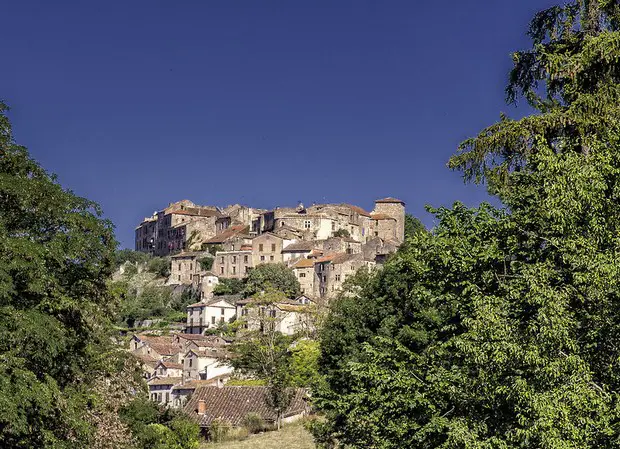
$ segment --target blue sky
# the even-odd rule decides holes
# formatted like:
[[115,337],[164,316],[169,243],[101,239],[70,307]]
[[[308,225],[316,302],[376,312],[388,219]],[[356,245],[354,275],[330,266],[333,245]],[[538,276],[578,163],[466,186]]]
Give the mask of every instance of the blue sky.
[[523,112],[503,102],[511,51],[528,47],[527,24],[534,12],[554,4],[550,1],[479,0],[472,2],[447,0],[442,2],[317,0],[117,1],[95,2],[22,0],[4,3],[1,35],[3,62],[0,77],[0,97],[9,104],[16,137],[46,169],[57,174],[62,185],[101,204],[107,217],[115,223],[117,236],[123,246],[133,247],[133,229],[145,216],[175,200],[188,199],[200,204],[228,205],[236,202],[264,208],[315,202],[351,202],[371,210],[373,199],[391,195],[406,200],[408,211],[432,226],[435,219],[424,211],[424,205],[447,206],[458,200],[473,206],[486,199],[484,187],[464,185],[460,174],[446,169],[446,161],[460,142],[498,119],[501,110],[515,117]]

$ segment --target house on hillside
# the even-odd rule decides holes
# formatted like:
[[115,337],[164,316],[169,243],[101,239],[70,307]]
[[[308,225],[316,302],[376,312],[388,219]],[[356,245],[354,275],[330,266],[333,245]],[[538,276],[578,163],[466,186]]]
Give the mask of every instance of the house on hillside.
[[[249,414],[257,414],[267,423],[273,425],[277,416],[267,403],[268,392],[265,386],[204,386],[196,389],[183,409],[184,412],[198,423],[206,434],[210,426],[215,419],[222,420],[229,423],[234,427],[241,427]],[[305,416],[309,411],[306,392],[302,389],[295,389],[290,403],[283,415],[282,422],[292,422]]]
[[209,380],[218,376],[229,374],[233,372],[233,368],[228,363],[231,356],[229,352],[221,348],[209,348],[205,349],[191,349],[185,354],[183,364],[184,370],[183,379],[205,380]]
[[241,297],[234,295],[223,295],[217,296],[206,302],[200,302],[187,306],[187,313],[186,334],[202,334],[206,329],[216,327],[221,324],[230,322],[235,316],[236,311],[235,302]]
[[183,373],[183,365],[180,363],[171,362],[163,360],[159,360],[156,364],[154,368],[152,377],[156,377],[160,378],[169,377],[177,378],[182,377]]
[[172,391],[174,386],[182,381],[182,377],[160,377],[156,376],[147,381],[149,392],[150,399],[162,405],[167,406],[172,403]]
[[307,296],[303,295],[298,298],[293,300],[288,299],[271,304],[265,304],[252,298],[237,301],[237,315],[243,329],[266,331],[271,329],[286,335],[293,335],[302,332],[309,332],[314,330],[313,315],[314,309],[314,302]]

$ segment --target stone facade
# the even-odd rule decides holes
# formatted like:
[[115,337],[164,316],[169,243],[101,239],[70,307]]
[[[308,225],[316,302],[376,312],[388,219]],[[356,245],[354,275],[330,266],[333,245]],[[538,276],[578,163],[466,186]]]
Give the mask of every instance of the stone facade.
[[310,259],[303,258],[300,259],[294,264],[291,267],[295,275],[299,282],[302,295],[303,294],[310,295],[314,295],[314,284],[315,278],[314,261]]
[[283,263],[283,257],[282,252],[283,248],[291,242],[282,238],[272,233],[267,232],[255,237],[252,241],[252,260],[253,266],[265,263]]
[[168,279],[168,284],[177,284],[190,285],[195,283],[200,279],[200,275],[204,272],[201,267],[199,260],[203,257],[208,257],[208,254],[204,252],[182,252],[171,257],[171,266],[170,275]]
[[337,254],[328,255],[318,259],[314,265],[315,276],[314,289],[314,294],[316,298],[329,299],[334,297],[342,287],[346,279],[354,274],[362,267],[373,268],[376,262],[365,260],[362,254],[351,254],[341,253]]
[[[382,217],[391,217],[395,223],[387,224],[380,223],[377,229],[379,237],[386,240],[394,239],[400,245],[404,240],[405,218],[405,203],[399,199],[391,198],[383,198],[385,199],[376,200],[374,209],[371,218],[378,222],[389,221]],[[384,219],[376,219],[377,214]]]
[[216,254],[214,263],[212,269],[217,276],[225,278],[238,278],[240,279],[246,277],[253,266],[253,251],[249,249],[245,250],[231,251],[218,251]]

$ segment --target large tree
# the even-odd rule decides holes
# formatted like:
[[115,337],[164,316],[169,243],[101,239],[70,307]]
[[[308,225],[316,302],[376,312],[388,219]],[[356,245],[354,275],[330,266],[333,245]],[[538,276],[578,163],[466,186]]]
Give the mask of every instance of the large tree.
[[110,383],[106,379],[116,371],[109,355],[114,352],[107,329],[111,300],[105,285],[113,267],[115,242],[110,222],[101,219],[101,211],[97,205],[66,190],[31,158],[25,148],[15,143],[4,104],[0,103],[0,446],[4,448],[77,448],[92,445],[98,431],[108,432],[106,438],[114,445],[120,444],[114,432],[115,420],[114,415],[105,415],[106,402],[98,393]]
[[466,178],[485,182],[506,206],[504,210],[485,205],[471,211],[458,203],[451,209],[436,210],[440,225],[429,234],[417,234],[406,248],[387,263],[385,269],[349,295],[337,300],[322,334],[320,365],[327,383],[314,397],[328,419],[316,429],[318,440],[328,445],[335,441],[355,447],[486,448],[611,448],[619,446],[620,334],[620,218],[620,101],[620,7],[617,1],[576,1],[538,13],[529,29],[534,45],[531,50],[516,53],[508,90],[510,102],[524,96],[537,113],[519,120],[503,119],[462,145],[461,152],[450,160],[451,167],[464,170]]

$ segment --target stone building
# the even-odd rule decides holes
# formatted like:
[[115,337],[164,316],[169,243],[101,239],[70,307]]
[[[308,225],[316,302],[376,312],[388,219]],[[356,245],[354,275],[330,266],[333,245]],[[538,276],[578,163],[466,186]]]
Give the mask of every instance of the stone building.
[[295,275],[298,280],[300,285],[301,293],[307,295],[313,295],[315,290],[314,287],[315,275],[314,264],[314,260],[305,258],[301,258],[295,263],[291,267]]
[[135,231],[135,251],[147,252],[157,256],[166,256],[186,249],[191,250],[195,244],[199,246],[202,241],[214,236],[216,232],[216,220],[222,215],[215,206],[198,206],[187,199],[171,204],[166,208],[156,213],[151,217],[145,218]]
[[301,258],[304,258],[310,255],[317,245],[317,243],[312,241],[295,241],[285,246],[282,251],[283,262],[288,264],[288,263],[296,261]]
[[206,271],[201,268],[200,260],[204,257],[211,257],[205,252],[184,252],[186,251],[173,255],[171,259],[170,275],[168,279],[168,284],[177,284],[190,285],[195,283],[199,280],[202,273]]
[[266,232],[252,239],[252,262],[254,267],[260,264],[267,263],[282,263],[283,261],[282,249],[292,242],[270,232]]
[[209,380],[219,376],[232,373],[233,369],[228,363],[230,356],[229,352],[224,349],[215,348],[201,350],[191,349],[184,355],[183,365],[184,369],[183,379]]
[[222,296],[216,296],[212,299],[206,302],[200,302],[187,306],[187,320],[185,332],[188,334],[203,334],[206,329],[216,327],[223,323],[228,323],[235,315],[236,311],[235,302],[239,297],[232,295],[224,295]]
[[212,270],[221,278],[242,278],[246,277],[253,266],[253,252],[250,246],[242,246],[240,250],[226,251],[218,251],[216,254]]
[[261,332],[271,330],[279,332],[286,335],[292,335],[303,332],[308,332],[314,330],[314,324],[312,314],[314,310],[308,296],[303,295],[296,299],[289,299],[276,302],[271,304],[267,304],[252,298],[241,300],[236,302],[238,320],[242,323],[242,328],[253,331],[257,330]]
[[323,299],[329,299],[334,297],[341,288],[346,279],[354,274],[362,267],[373,268],[376,262],[365,260],[362,253],[353,254],[339,253],[324,256],[318,259],[314,265],[315,276],[314,285],[314,292],[315,296]]
[[389,197],[381,199],[375,201],[375,207],[371,215],[371,221],[374,222],[374,236],[377,236],[384,240],[393,240],[400,245],[404,240],[405,218],[405,203],[398,199]]
[[362,243],[352,238],[348,237],[333,237],[323,241],[317,242],[319,247],[324,250],[325,254],[334,253],[345,253],[349,254],[360,253],[362,252]]

